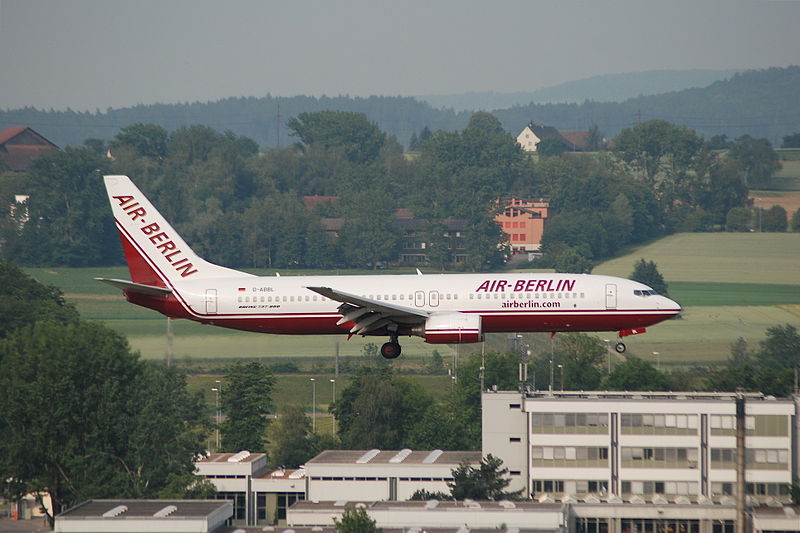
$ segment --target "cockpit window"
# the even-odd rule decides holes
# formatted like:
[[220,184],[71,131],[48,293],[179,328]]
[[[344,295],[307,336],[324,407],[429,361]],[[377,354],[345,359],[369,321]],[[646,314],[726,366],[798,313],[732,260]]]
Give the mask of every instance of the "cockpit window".
[[658,294],[655,290],[649,289],[651,290],[634,290],[634,295],[646,297],[647,296],[657,295]]

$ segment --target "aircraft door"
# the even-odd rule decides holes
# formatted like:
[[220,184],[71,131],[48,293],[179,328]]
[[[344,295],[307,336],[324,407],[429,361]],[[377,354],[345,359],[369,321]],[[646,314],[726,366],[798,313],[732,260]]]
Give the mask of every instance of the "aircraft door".
[[415,303],[415,306],[420,307],[424,307],[425,303],[425,293],[422,291],[417,291],[416,290],[414,299]]
[[606,309],[617,309],[617,284],[606,284],[605,289]]
[[206,314],[217,314],[217,289],[207,289],[206,292],[205,298]]
[[439,295],[438,291],[434,290],[429,292],[429,305],[432,307],[437,307],[439,304]]

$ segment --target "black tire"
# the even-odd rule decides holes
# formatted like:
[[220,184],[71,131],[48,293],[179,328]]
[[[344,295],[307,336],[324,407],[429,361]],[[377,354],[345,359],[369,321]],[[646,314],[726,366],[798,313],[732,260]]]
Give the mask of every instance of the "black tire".
[[621,354],[625,352],[626,350],[626,346],[624,343],[620,342],[615,345],[615,350],[616,352]]
[[383,357],[387,359],[394,359],[400,356],[402,351],[400,344],[395,342],[385,342],[381,347],[380,352]]

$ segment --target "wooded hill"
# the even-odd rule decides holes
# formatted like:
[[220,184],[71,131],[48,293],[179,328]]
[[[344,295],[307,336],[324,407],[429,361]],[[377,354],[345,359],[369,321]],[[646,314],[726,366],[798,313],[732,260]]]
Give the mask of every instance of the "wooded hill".
[[[285,146],[297,140],[289,136],[286,122],[300,113],[327,110],[362,112],[381,129],[407,145],[412,134],[423,129],[455,131],[465,128],[471,113],[435,108],[414,98],[378,96],[363,98],[347,97],[275,97],[268,95],[261,98],[230,98],[209,103],[158,104],[93,112],[40,110],[33,108],[0,111],[0,126],[29,125],[60,146],[80,145],[88,138],[111,140],[123,127],[136,123],[158,124],[170,131],[189,125],[200,124],[253,139],[263,148]],[[602,134],[610,139],[626,127],[653,119],[661,119],[693,129],[706,138],[716,135],[765,137],[777,146],[783,136],[798,131],[800,126],[800,66],[742,72],[708,86],[628,99],[620,103],[588,100],[580,104],[533,104],[492,111],[506,129],[515,134],[530,121],[553,126],[563,131],[585,131],[595,124]]]

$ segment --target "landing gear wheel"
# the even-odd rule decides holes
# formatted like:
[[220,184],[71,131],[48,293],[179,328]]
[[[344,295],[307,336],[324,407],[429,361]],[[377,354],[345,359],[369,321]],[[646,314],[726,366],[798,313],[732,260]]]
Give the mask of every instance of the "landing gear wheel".
[[626,350],[626,346],[624,343],[620,342],[615,345],[615,350],[616,352],[621,354],[625,352]]
[[381,347],[380,352],[383,357],[387,359],[394,359],[400,356],[402,350],[400,344],[396,342],[391,341],[384,343]]

